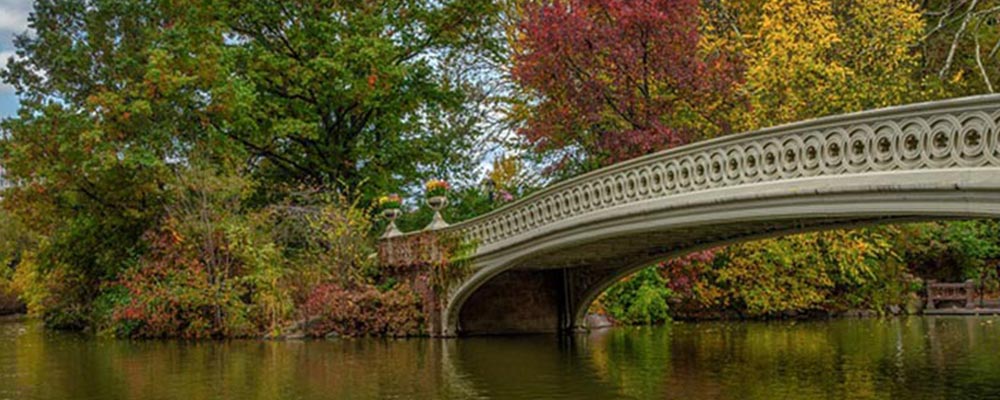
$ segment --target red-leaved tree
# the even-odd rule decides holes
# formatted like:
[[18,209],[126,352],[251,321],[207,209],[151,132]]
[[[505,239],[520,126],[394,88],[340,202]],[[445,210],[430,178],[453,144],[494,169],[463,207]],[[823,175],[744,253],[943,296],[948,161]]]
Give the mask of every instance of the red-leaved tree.
[[524,6],[519,32],[516,38],[513,77],[533,99],[529,104],[525,126],[520,132],[540,152],[555,161],[553,167],[565,176],[688,142],[694,139],[729,131],[720,116],[726,107],[737,72],[737,64],[728,55],[708,52],[699,46],[699,0],[556,0],[529,3]]

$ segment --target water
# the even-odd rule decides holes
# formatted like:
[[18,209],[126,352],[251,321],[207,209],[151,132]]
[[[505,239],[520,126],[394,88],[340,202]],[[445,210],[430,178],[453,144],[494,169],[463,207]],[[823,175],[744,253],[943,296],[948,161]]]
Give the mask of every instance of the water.
[[615,328],[567,339],[550,336],[469,338],[458,340],[351,340],[288,342],[239,341],[207,342],[110,340],[46,331],[35,323],[0,321],[0,399],[415,399],[537,399],[544,398],[587,399],[633,398],[638,399],[1000,399],[1000,318],[927,318],[876,320],[842,320],[801,323],[700,323],[651,328]]

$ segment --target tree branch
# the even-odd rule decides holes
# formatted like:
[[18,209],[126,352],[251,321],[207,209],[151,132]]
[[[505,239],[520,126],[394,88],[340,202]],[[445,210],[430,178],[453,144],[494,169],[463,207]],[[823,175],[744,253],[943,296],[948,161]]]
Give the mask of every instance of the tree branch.
[[967,27],[969,22],[973,15],[973,11],[978,3],[978,0],[972,0],[970,4],[967,12],[962,21],[960,28],[956,32],[944,66],[939,73],[939,78],[944,78],[944,76],[950,68],[961,37]]

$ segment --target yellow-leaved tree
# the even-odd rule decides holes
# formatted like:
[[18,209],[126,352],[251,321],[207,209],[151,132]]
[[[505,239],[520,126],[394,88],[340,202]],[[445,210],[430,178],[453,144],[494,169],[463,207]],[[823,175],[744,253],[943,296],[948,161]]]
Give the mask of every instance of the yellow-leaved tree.
[[748,130],[827,115],[863,110],[919,100],[925,97],[914,74],[919,65],[919,55],[913,49],[920,39],[924,26],[919,10],[912,2],[905,0],[871,0],[833,4],[829,1],[770,0],[757,10],[746,8],[734,12],[759,12],[759,17],[744,17],[740,21],[746,25],[739,30],[747,69],[743,87],[749,108],[735,117],[735,126]]
[[[732,126],[743,132],[806,119],[918,101],[930,97],[917,74],[921,56],[914,50],[925,28],[919,8],[909,0],[877,0],[834,2],[827,0],[802,1],[796,0],[733,1],[721,0],[706,7],[705,49],[735,52],[746,68],[739,92],[746,107],[732,115]],[[674,290],[688,294],[692,304],[702,310],[728,309],[746,315],[768,315],[819,308],[865,307],[878,308],[901,299],[906,289],[904,272],[888,243],[897,230],[888,226],[854,231],[837,231],[787,236],[720,248],[713,261],[668,264],[669,273],[683,278],[673,280]]]

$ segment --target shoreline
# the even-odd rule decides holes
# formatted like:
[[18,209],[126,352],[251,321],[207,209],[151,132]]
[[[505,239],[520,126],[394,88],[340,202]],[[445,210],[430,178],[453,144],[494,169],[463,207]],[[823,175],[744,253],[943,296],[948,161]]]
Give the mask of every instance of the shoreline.
[[10,314],[4,314],[0,315],[0,322],[24,321],[25,321],[29,318],[26,313],[15,312]]
[[[610,320],[608,324],[588,326],[585,331],[580,332],[564,333],[568,335],[589,332],[597,332],[617,328],[660,327],[674,323],[683,324],[744,323],[793,322],[819,322],[839,320],[858,320],[921,317],[940,317],[944,316],[965,317],[995,317],[1000,316],[1000,312],[988,313],[922,313],[886,313],[880,314],[872,310],[850,310],[852,311],[825,315],[799,315],[795,317],[749,318],[676,318],[659,323],[629,325],[616,323]],[[360,336],[356,337],[336,335],[332,337],[313,337],[302,335],[291,334],[275,337],[227,337],[200,339],[192,340],[196,342],[214,342],[236,340],[242,341],[269,342],[326,341],[340,339],[354,340],[360,339],[408,340],[413,339],[436,339],[428,335],[423,335],[403,337],[381,336]],[[31,320],[27,313],[0,314],[0,323],[26,323]],[[160,341],[189,340],[172,337],[174,338],[146,338],[142,339],[114,338],[120,340]],[[47,331],[64,332],[74,332],[57,329],[42,328]],[[498,335],[514,337],[526,335]],[[557,336],[564,335],[561,333],[551,333]]]

